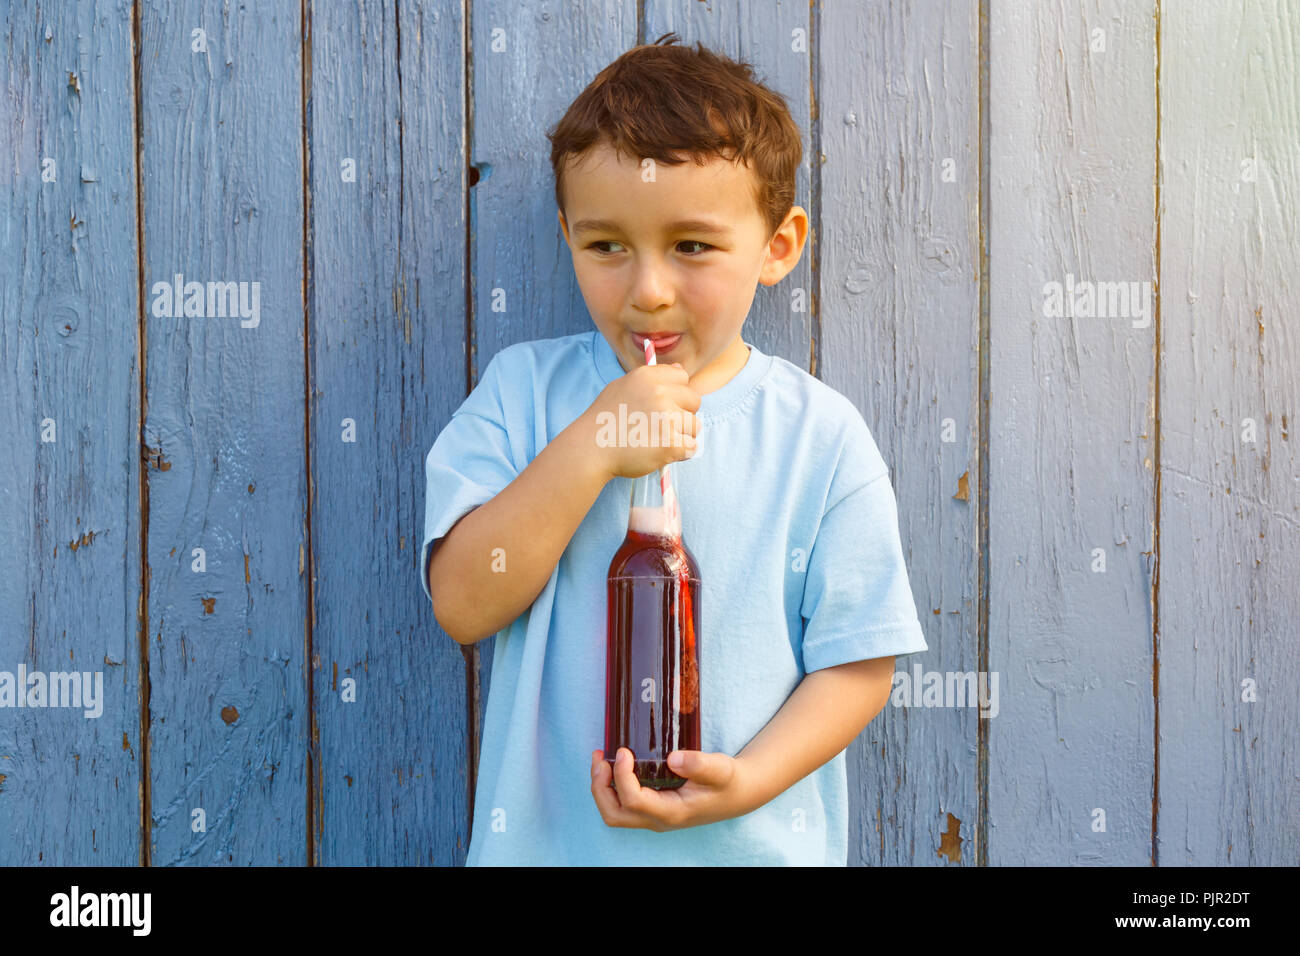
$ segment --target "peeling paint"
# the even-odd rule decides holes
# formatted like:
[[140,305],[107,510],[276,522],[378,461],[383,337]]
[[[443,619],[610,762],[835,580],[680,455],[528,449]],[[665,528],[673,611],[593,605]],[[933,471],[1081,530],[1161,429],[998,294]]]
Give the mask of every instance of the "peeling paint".
[[956,500],[969,501],[969,496],[968,479],[969,471],[965,471],[958,479],[958,490],[952,497]]
[[171,463],[165,460],[161,448],[154,449],[147,445],[142,445],[142,460],[147,463],[150,467],[160,471],[166,471],[171,469]]
[[97,532],[92,530],[81,535],[77,540],[69,542],[69,548],[75,553],[80,547],[91,544]]
[[231,725],[237,721],[239,717],[239,713],[233,705],[228,705],[222,708],[220,715],[227,724]]
[[950,863],[961,863],[961,845],[964,841],[959,834],[961,821],[952,814],[947,812],[947,829],[941,836],[941,845],[936,855],[946,857]]

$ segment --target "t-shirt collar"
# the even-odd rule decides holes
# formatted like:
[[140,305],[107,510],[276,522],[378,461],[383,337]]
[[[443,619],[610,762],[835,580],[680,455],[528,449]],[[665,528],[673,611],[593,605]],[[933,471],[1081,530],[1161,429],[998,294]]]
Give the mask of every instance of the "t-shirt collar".
[[[698,416],[703,420],[717,419],[723,416],[746,397],[764,376],[771,364],[773,358],[760,351],[753,343],[745,342],[751,352],[745,365],[731,380],[715,391],[702,395]],[[612,348],[597,328],[591,332],[592,339],[591,348],[598,375],[605,385],[626,374]]]

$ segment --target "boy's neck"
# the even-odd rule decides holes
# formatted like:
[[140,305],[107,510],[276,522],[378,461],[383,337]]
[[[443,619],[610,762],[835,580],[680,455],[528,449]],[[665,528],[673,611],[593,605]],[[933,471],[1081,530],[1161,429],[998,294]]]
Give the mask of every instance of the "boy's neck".
[[711,363],[706,367],[693,372],[689,381],[690,386],[702,395],[711,393],[721,388],[733,379],[746,366],[751,352],[738,333],[732,343]]

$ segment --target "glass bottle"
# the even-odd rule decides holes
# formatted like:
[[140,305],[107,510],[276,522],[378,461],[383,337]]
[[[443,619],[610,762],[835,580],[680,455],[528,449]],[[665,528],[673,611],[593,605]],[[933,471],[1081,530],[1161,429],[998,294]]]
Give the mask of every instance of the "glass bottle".
[[619,747],[629,748],[635,760],[634,773],[642,786],[661,789],[680,787],[686,780],[667,767],[667,756],[674,750],[700,750],[699,632],[701,580],[696,562],[682,539],[680,514],[669,471],[664,468],[633,480],[627,535],[610,563],[607,578],[607,618],[605,760],[613,766]]

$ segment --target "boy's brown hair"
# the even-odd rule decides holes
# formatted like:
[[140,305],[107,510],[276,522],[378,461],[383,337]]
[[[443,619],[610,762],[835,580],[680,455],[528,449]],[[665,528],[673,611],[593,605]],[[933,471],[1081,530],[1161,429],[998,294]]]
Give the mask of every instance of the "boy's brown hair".
[[561,120],[546,134],[550,143],[557,205],[562,212],[565,163],[601,141],[609,142],[618,153],[674,166],[686,161],[679,154],[689,155],[701,167],[713,156],[748,164],[757,182],[755,202],[772,238],[794,203],[796,171],[803,155],[800,134],[782,95],[754,80],[752,67],[716,53],[697,43],[695,48],[673,45],[680,37],[669,32],[654,43],[635,46],[603,69],[573,102]]

